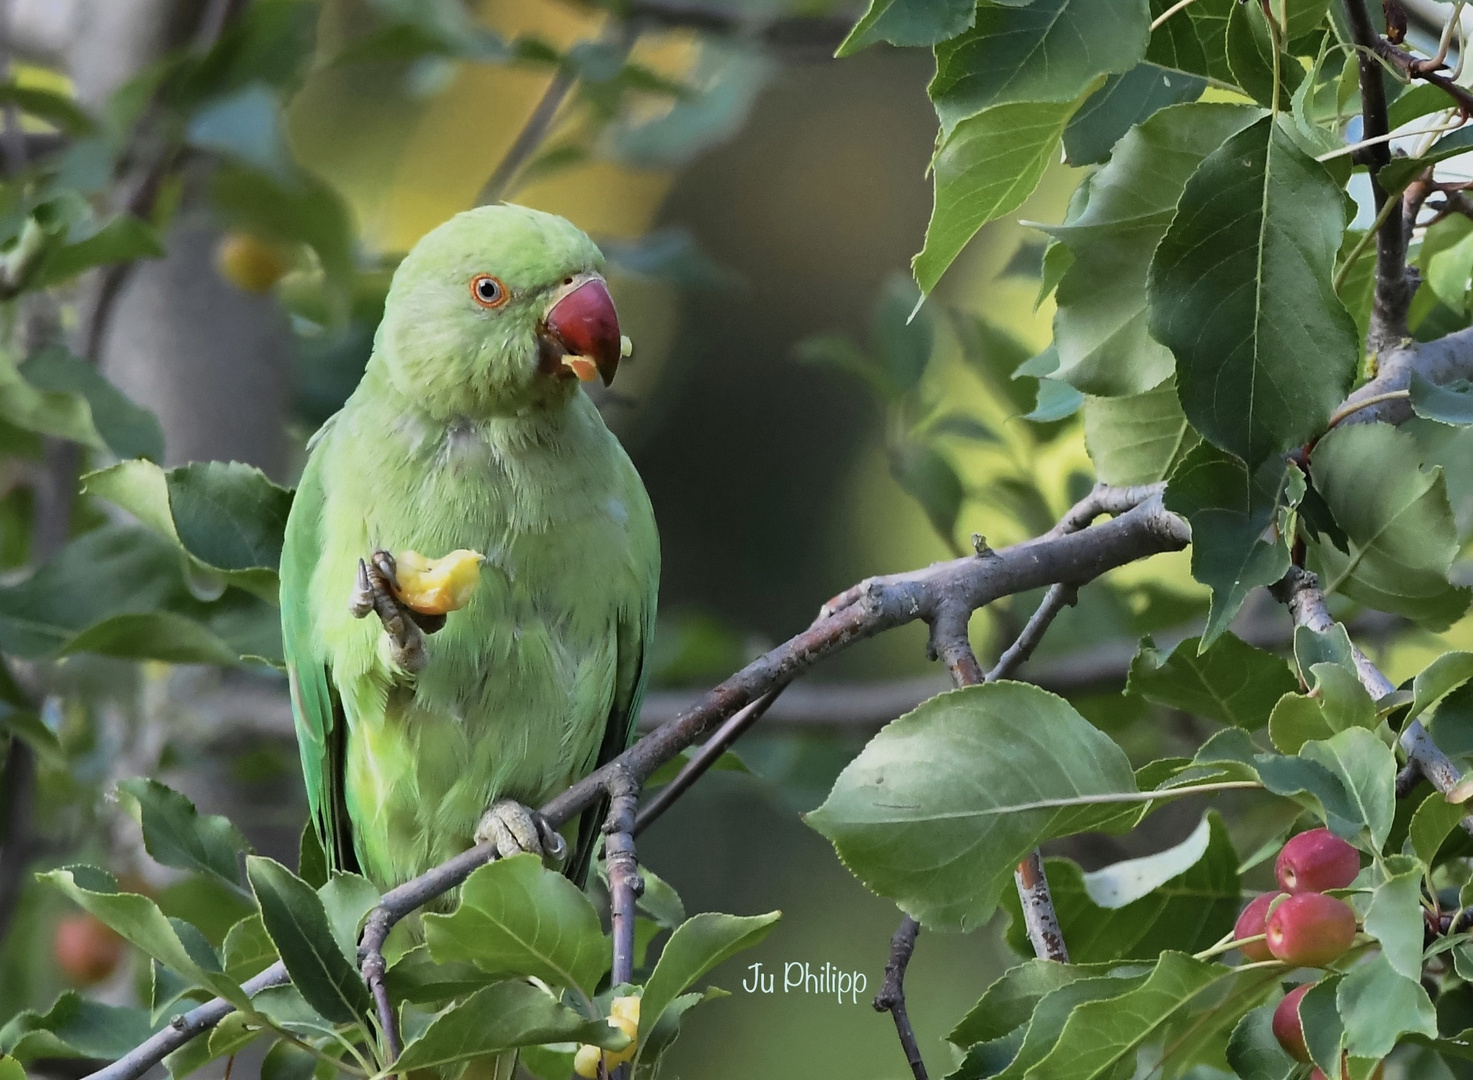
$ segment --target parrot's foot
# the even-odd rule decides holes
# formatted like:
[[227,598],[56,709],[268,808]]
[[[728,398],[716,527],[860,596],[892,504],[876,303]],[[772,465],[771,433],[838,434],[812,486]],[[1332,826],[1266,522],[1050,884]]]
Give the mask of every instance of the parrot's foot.
[[426,658],[424,637],[441,629],[445,623],[444,615],[425,615],[414,611],[399,600],[395,560],[387,551],[376,550],[368,560],[359,559],[356,583],[348,605],[355,618],[364,618],[376,612],[389,638],[394,662],[407,671],[415,672],[423,668]]
[[567,855],[566,841],[539,813],[513,800],[504,799],[493,803],[480,820],[474,834],[476,844],[494,842],[499,857],[505,858],[522,853],[531,853],[555,863],[561,862]]

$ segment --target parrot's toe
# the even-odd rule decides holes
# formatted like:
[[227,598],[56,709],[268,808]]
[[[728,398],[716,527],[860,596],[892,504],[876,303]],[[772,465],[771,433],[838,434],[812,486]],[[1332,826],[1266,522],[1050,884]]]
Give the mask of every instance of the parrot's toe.
[[423,615],[410,609],[397,597],[396,561],[387,551],[377,550],[367,560],[359,559],[355,584],[349,598],[349,610],[355,618],[365,618],[372,613],[377,614],[389,639],[390,651],[394,662],[405,671],[413,673],[422,669],[426,660],[424,637],[443,628],[446,618],[442,615]]
[[522,853],[531,853],[553,862],[560,862],[567,854],[567,845],[562,836],[537,812],[513,800],[505,799],[494,802],[478,823],[474,836],[476,844],[493,842],[500,858]]

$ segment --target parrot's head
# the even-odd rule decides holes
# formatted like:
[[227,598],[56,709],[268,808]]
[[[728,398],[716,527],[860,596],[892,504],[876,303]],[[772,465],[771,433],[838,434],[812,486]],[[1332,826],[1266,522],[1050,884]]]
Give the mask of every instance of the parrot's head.
[[460,213],[424,236],[400,264],[393,277],[380,330],[381,353],[393,384],[437,414],[491,415],[565,403],[580,382],[600,378],[606,385],[612,381],[624,347],[617,316],[602,273],[604,259],[596,246],[581,230],[559,216],[513,205],[495,205]]

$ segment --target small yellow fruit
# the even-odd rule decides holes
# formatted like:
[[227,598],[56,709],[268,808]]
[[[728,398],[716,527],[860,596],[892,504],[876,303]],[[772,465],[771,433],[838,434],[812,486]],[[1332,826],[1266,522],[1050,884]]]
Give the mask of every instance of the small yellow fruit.
[[611,1071],[615,1068],[633,1059],[636,1052],[641,1000],[639,996],[626,996],[613,998],[606,1022],[626,1034],[631,1041],[622,1049],[617,1051],[602,1050],[598,1047],[586,1044],[580,1046],[575,1056],[574,1069],[577,1075],[589,1079],[597,1077],[599,1061],[603,1060],[606,1070]]
[[263,240],[249,233],[236,231],[227,234],[220,241],[216,251],[216,264],[222,276],[242,290],[256,294],[268,293],[291,268],[290,253],[280,245]]
[[486,558],[478,552],[466,549],[458,549],[438,559],[430,559],[413,550],[406,550],[396,554],[396,575],[398,582],[398,598],[414,611],[428,615],[441,615],[464,607],[480,582],[480,568]]

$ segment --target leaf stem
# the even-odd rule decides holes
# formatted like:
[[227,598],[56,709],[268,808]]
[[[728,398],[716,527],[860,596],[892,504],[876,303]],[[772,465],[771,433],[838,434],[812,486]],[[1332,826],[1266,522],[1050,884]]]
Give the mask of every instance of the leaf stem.
[[1200,952],[1193,954],[1195,960],[1206,960],[1218,955],[1231,951],[1245,944],[1251,944],[1266,941],[1266,933],[1238,939],[1229,934],[1227,938]]
[[1153,32],[1168,20],[1172,16],[1184,9],[1194,2],[1194,0],[1179,0],[1151,22],[1149,30]]
[[1371,396],[1363,400],[1343,406],[1332,414],[1328,422],[1328,428],[1333,428],[1348,417],[1361,410],[1388,401],[1406,399],[1410,397],[1410,390],[1402,389]]

